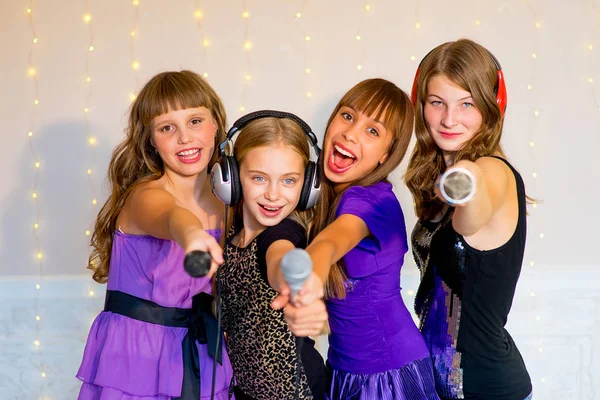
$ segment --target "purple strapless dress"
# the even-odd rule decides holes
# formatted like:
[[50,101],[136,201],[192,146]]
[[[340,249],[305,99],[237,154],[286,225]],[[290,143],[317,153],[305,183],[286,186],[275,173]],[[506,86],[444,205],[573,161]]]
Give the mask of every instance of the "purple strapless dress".
[[[102,311],[92,324],[77,377],[83,384],[78,398],[82,400],[145,400],[154,399],[167,400],[181,396],[183,377],[182,341],[187,332],[187,328],[165,326],[145,322],[110,312]],[[131,235],[116,231],[114,237],[107,290],[120,291],[139,298],[151,301],[161,306],[191,309],[192,297],[201,292],[212,293],[211,279],[190,277],[183,268],[184,253],[182,248],[174,242],[145,235]],[[210,399],[213,367],[213,359],[208,353],[207,344],[195,343],[198,349],[201,379],[201,399]],[[217,364],[215,392],[215,399],[226,400],[233,373],[227,352],[224,347],[222,365]],[[221,232],[217,230],[208,232],[218,240]]]

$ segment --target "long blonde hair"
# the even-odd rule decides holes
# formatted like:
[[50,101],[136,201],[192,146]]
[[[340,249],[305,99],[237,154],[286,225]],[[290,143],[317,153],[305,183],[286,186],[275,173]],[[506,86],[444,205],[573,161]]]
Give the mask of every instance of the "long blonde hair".
[[[108,177],[111,193],[97,216],[91,242],[93,249],[89,258],[88,269],[94,270],[93,279],[100,283],[105,283],[108,277],[111,253],[116,220],[128,196],[135,187],[141,183],[156,180],[163,176],[165,169],[162,160],[151,144],[151,123],[154,118],[165,113],[170,109],[174,110],[191,108],[204,107],[210,110],[218,128],[215,138],[215,146],[225,138],[226,114],[222,102],[210,85],[201,77],[193,72],[185,70],[178,72],[163,72],[153,77],[143,88],[131,106],[125,139],[114,148],[109,166]],[[214,151],[207,169],[207,173],[216,160],[218,152]]]
[[[241,129],[238,137],[236,138],[233,149],[233,154],[239,166],[243,163],[246,155],[253,149],[281,144],[290,147],[302,157],[304,168],[307,166],[310,159],[310,148],[307,135],[303,128],[291,119],[270,117],[263,117],[249,122]],[[313,210],[308,210],[304,211],[294,210],[289,217],[297,222],[307,230],[312,220]],[[226,232],[230,232],[233,224],[242,220],[243,215],[242,210],[243,198],[240,203],[231,207],[231,216],[227,222],[227,228]]]
[[441,150],[436,145],[428,131],[423,115],[424,103],[427,97],[427,86],[432,77],[443,76],[462,89],[471,93],[475,106],[482,116],[482,125],[475,135],[453,154],[454,161],[465,160],[474,161],[480,157],[498,154],[505,157],[500,142],[503,125],[503,118],[496,100],[495,89],[498,83],[497,67],[488,51],[482,46],[468,39],[462,39],[457,41],[445,43],[432,50],[421,63],[418,73],[415,126],[416,142],[405,177],[406,183],[414,198],[416,215],[420,219],[431,219],[438,215],[444,205],[435,195],[434,184],[437,178],[447,167]]
[[[346,106],[382,122],[386,129],[391,132],[393,137],[388,152],[388,157],[370,173],[346,186],[370,186],[381,181],[387,181],[387,177],[401,162],[406,152],[412,134],[414,115],[413,107],[408,95],[394,84],[384,79],[377,78],[362,81],[349,90],[341,99],[333,111],[328,121],[325,136],[330,125],[338,113],[341,107]],[[336,210],[343,192],[336,193],[332,183],[324,174],[325,155],[320,158],[321,184],[321,198],[315,209],[315,216],[311,229],[310,236],[311,240],[328,225],[335,220]],[[344,298],[346,293],[345,284],[347,279],[342,259],[332,266],[326,284],[326,293],[328,297]]]

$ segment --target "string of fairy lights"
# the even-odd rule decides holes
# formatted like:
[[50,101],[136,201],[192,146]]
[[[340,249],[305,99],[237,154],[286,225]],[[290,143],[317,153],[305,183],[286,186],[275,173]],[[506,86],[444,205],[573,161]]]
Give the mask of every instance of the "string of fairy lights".
[[600,100],[596,88],[597,76],[600,65],[596,62],[597,52],[596,43],[594,43],[594,39],[600,39],[600,6],[594,1],[593,10],[590,16],[592,20],[592,26],[589,40],[585,47],[587,54],[587,58],[588,74],[587,81],[589,85],[592,99],[596,110],[600,113]]
[[370,13],[372,9],[372,4],[365,4],[363,8],[363,14],[365,18],[361,19],[355,34],[354,39],[357,42],[359,50],[358,53],[358,59],[356,63],[356,70],[360,72],[363,68],[365,60],[365,54],[366,50],[364,38],[364,34],[360,28],[368,25],[363,22]]
[[[82,19],[88,30],[88,44],[85,52],[84,77],[85,82],[84,87],[84,105],[83,109],[84,133],[87,139],[88,147],[87,168],[85,172],[85,178],[89,189],[90,197],[90,210],[93,215],[97,199],[96,190],[92,179],[93,169],[95,165],[96,155],[96,146],[97,140],[91,133],[89,120],[92,107],[93,86],[92,77],[90,71],[90,64],[95,47],[95,44],[93,31],[92,16],[89,10],[89,0],[84,0],[83,9],[84,11]],[[88,292],[89,296],[95,296],[91,280],[88,283]],[[91,237],[91,227],[85,230],[86,239]],[[88,218],[91,222],[94,218]]]
[[[194,9],[193,16],[196,21],[197,29],[198,27],[199,38],[202,44],[202,54],[201,65],[206,66],[208,65],[208,48],[210,47],[211,43],[208,37],[204,34],[203,20],[204,14],[202,9],[200,0],[194,0]],[[206,79],[209,77],[209,74],[205,67],[201,75]]]
[[137,95],[137,92],[140,85],[140,80],[138,72],[140,68],[140,61],[136,58],[135,45],[138,37],[139,17],[139,10],[140,0],[132,0],[133,11],[134,19],[132,28],[129,33],[130,53],[130,61],[131,67],[134,72],[134,86],[132,91],[130,92],[129,99],[132,103],[134,101]]
[[[537,128],[542,113],[539,106],[539,96],[535,90],[538,85],[537,79],[539,76],[537,68],[540,56],[538,46],[540,38],[539,36],[542,29],[542,23],[538,14],[529,1],[525,1],[524,3],[531,18],[530,27],[532,31],[531,48],[529,59],[529,75],[526,88],[528,93],[529,114],[531,119],[528,127],[529,137],[528,147],[529,147],[532,183],[531,187],[527,187],[528,193],[535,193],[536,200],[532,203],[529,218],[535,218],[535,224],[530,224],[534,229],[530,232],[529,236],[533,238],[537,236],[540,240],[544,240],[543,223],[542,218],[536,218],[539,214],[537,209],[539,206],[537,199],[540,195],[538,188],[538,174],[539,168],[536,148],[537,132]],[[534,345],[539,353],[544,353],[543,342],[541,338],[542,330],[541,325],[542,317],[540,314],[536,294],[534,289],[530,287],[529,292],[535,316],[535,322],[534,326],[535,336]],[[537,269],[535,266],[536,245],[528,247],[527,253],[529,257],[530,277],[529,282],[531,287],[537,285]],[[539,382],[544,383],[547,379],[541,375]]]
[[[41,323],[40,292],[44,278],[44,260],[40,236],[41,224],[40,201],[40,194],[38,188],[40,173],[42,167],[39,155],[35,149],[35,139],[37,132],[37,113],[40,102],[39,92],[38,73],[36,66],[36,50],[39,40],[35,24],[34,15],[34,6],[32,1],[26,9],[26,15],[29,23],[31,34],[31,40],[30,49],[28,55],[28,68],[27,72],[33,83],[33,92],[34,96],[31,106],[29,125],[29,129],[27,133],[28,139],[28,145],[31,155],[31,159],[35,161],[33,165],[34,171],[34,179],[32,187],[31,196],[33,200],[34,214],[34,218],[32,233],[35,250],[35,259],[38,265],[37,282],[35,286],[34,305],[35,331],[35,338],[33,342],[36,351],[38,355],[38,371],[42,379],[46,377],[46,367],[42,350],[42,345],[40,340],[41,334]],[[43,392],[44,384],[43,379],[39,383],[40,393]]]
[[[296,21],[296,25],[300,33],[304,38],[303,55],[303,65],[304,69],[302,73],[304,77],[302,86],[304,95],[307,99],[311,99],[313,94],[312,91],[311,86],[313,71],[309,56],[309,48],[310,36],[306,33],[306,29],[303,23],[305,21],[308,5],[308,0],[301,0],[298,10],[295,14],[294,17]],[[304,114],[308,116],[308,110],[305,110]],[[308,106],[308,103],[304,103]]]
[[246,99],[248,90],[252,80],[252,75],[251,52],[253,45],[249,35],[249,23],[251,15],[248,9],[246,0],[242,0],[242,11],[243,27],[244,31],[243,36],[243,47],[245,63],[244,62],[245,68],[243,78],[244,82],[242,85],[242,90],[240,102],[239,111],[243,115],[246,111]]

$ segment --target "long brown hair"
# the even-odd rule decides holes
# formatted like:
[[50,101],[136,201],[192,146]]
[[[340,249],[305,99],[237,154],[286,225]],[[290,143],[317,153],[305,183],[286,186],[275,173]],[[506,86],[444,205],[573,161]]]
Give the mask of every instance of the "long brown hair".
[[[241,130],[235,141],[233,149],[233,154],[240,166],[248,152],[255,148],[271,146],[280,144],[291,147],[295,151],[302,157],[305,169],[310,159],[310,148],[307,135],[303,128],[291,119],[270,117],[264,117],[248,122]],[[289,216],[307,230],[312,219],[313,211],[309,210],[304,211],[294,210]],[[227,232],[229,233],[233,224],[242,219],[242,210],[243,198],[241,203],[231,207],[231,216],[227,222]]]
[[[226,114],[222,102],[210,85],[196,73],[186,70],[178,72],[163,72],[153,77],[143,88],[131,106],[125,139],[114,148],[109,166],[108,177],[111,193],[97,216],[91,242],[93,249],[89,258],[88,269],[94,270],[93,279],[100,283],[106,283],[108,276],[115,223],[127,197],[136,186],[142,183],[159,179],[165,172],[162,160],[151,144],[151,123],[154,118],[171,110],[203,107],[209,109],[218,127],[215,139],[215,146],[225,138]],[[214,151],[207,169],[207,173],[216,160],[218,152]]]
[[[414,113],[412,104],[407,94],[391,82],[380,78],[363,80],[349,90],[341,99],[333,111],[328,121],[325,136],[330,125],[338,113],[341,107],[346,106],[382,122],[386,129],[391,132],[393,137],[388,152],[388,157],[372,171],[354,182],[350,182],[347,188],[353,186],[370,186],[381,181],[387,181],[387,177],[401,162],[405,154],[411,138],[413,127]],[[335,193],[333,184],[323,173],[326,156],[322,156],[320,160],[321,182],[321,198],[315,209],[315,216],[311,229],[310,236],[311,240],[328,225],[335,220],[336,210],[343,192]],[[345,288],[346,274],[342,259],[332,266],[326,284],[326,293],[328,297],[344,298],[346,292]]]
[[475,106],[482,116],[482,125],[475,135],[453,154],[454,161],[465,160],[474,161],[480,157],[498,154],[505,157],[500,142],[503,125],[503,120],[494,89],[498,85],[497,67],[487,50],[482,46],[468,39],[462,39],[457,41],[445,43],[432,50],[421,63],[417,82],[418,88],[416,103],[415,131],[416,142],[405,177],[406,183],[414,198],[416,215],[420,219],[431,219],[438,215],[444,205],[435,195],[434,184],[437,178],[447,167],[442,153],[429,134],[424,118],[423,109],[427,94],[427,86],[432,77],[443,76],[462,89],[471,93]]

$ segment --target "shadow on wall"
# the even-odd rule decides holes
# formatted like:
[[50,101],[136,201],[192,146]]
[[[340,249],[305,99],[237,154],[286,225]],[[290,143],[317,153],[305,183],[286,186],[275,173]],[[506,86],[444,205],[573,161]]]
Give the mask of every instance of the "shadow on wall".
[[[37,180],[37,199],[39,206],[39,220],[37,216],[35,200],[32,196],[35,178],[35,161],[29,148],[23,147],[20,164],[12,171],[5,172],[19,175],[14,190],[2,201],[0,218],[2,228],[0,246],[0,276],[15,275],[37,275],[40,270],[40,263],[37,258],[38,248],[42,255],[42,267],[45,275],[70,274],[85,274],[86,270],[90,236],[86,236],[86,230],[92,230],[94,220],[106,197],[106,191],[102,185],[105,180],[111,149],[103,136],[94,133],[93,126],[89,131],[96,140],[96,145],[90,145],[84,123],[67,121],[39,127],[32,143],[40,164]],[[96,205],[91,204],[93,197],[97,199]],[[40,224],[37,230],[33,227],[36,222]],[[39,248],[35,236],[36,232],[39,239]],[[88,177],[88,169],[93,171]]]

